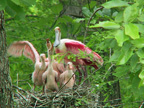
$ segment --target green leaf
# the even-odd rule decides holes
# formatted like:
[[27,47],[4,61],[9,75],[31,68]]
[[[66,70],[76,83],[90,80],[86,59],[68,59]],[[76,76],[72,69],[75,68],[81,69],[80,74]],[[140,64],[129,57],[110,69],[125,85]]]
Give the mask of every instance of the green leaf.
[[107,16],[111,16],[111,12],[112,14],[111,9],[106,9],[105,7],[102,11],[102,14],[106,16],[107,14]]
[[[34,5],[36,2],[36,0],[21,0],[21,1],[24,5],[29,6]],[[17,1],[18,1],[19,0],[17,0]]]
[[21,7],[17,5],[11,1],[10,2],[9,0],[8,5],[6,8],[6,12],[17,19],[23,20],[25,18],[25,14],[22,7]]
[[132,71],[135,70],[136,67],[139,60],[138,56],[135,54],[131,57],[130,62],[130,64]]
[[120,28],[120,25],[114,22],[108,21],[104,21],[102,22],[98,22],[100,23],[92,26],[90,26],[90,28],[101,27],[105,28],[106,29],[116,29]]
[[85,5],[84,7],[90,8],[88,7],[92,8],[90,9],[94,8],[95,5],[96,7],[97,2],[95,1],[90,1],[90,3]]
[[144,58],[144,48],[142,48],[140,49],[135,53],[141,58]]
[[113,73],[113,75],[119,78],[123,76],[124,75],[126,75],[129,71],[129,67],[125,65],[123,66],[121,66],[117,67],[115,71],[117,72],[115,73]]
[[72,21],[79,23],[81,23],[79,22],[86,20],[83,18],[77,18]]
[[138,91],[138,85],[140,81],[140,80],[137,74],[133,77],[132,82],[132,90],[134,91]]
[[143,6],[144,4],[144,0],[136,0],[136,2],[140,5],[138,6]]
[[139,21],[144,22],[144,14],[141,14],[138,18]]
[[5,10],[10,16],[14,17],[16,14],[16,13],[10,6],[6,6]]
[[123,12],[124,11],[120,12],[116,15],[115,19],[116,20],[114,21],[119,23],[123,21]]
[[55,14],[59,14],[59,13],[63,8],[62,4],[61,3],[59,4],[52,5],[54,6],[51,8],[51,11]]
[[141,88],[139,87],[144,86],[144,80],[140,80],[139,86],[137,87]]
[[144,38],[139,38],[141,39],[132,40],[131,43],[138,48],[140,48],[144,47]]
[[20,0],[10,0],[17,5],[20,5],[20,3],[21,5]]
[[117,61],[117,60],[119,57],[121,53],[121,51],[119,50],[114,50],[114,52],[110,58],[109,62]]
[[140,58],[140,63],[143,64],[144,64],[144,58]]
[[125,24],[125,34],[130,36],[132,39],[136,39],[140,38],[139,34],[139,30],[137,26],[135,24],[129,23],[127,24]]
[[144,48],[139,49],[136,53],[138,55],[140,62],[140,63],[144,64]]
[[142,70],[139,75],[139,77],[142,81],[143,82],[142,85],[144,85],[144,70]]
[[135,20],[135,19],[138,15],[138,8],[136,4],[133,5],[128,7],[124,10],[124,16],[123,14],[124,18],[124,22],[126,22],[124,23],[131,22],[134,20]]
[[144,34],[144,25],[142,24],[134,24],[139,28],[139,32]]
[[4,9],[5,8],[7,4],[7,0],[0,0],[0,11]]
[[128,2],[120,0],[111,0],[113,1],[109,1],[101,5],[104,7],[110,9],[108,8],[121,7],[129,6]]
[[133,54],[133,50],[131,49],[132,45],[128,42],[124,44],[121,50],[121,54],[119,58],[117,63],[118,65],[122,65],[126,63],[130,58]]
[[142,67],[142,64],[138,63],[136,63],[136,66],[131,68],[132,69],[131,72],[134,73],[138,73],[138,71],[140,71]]
[[124,42],[125,41],[129,39],[129,37],[125,35],[123,30],[118,30],[113,34],[115,35],[115,39],[116,39],[119,46],[122,46]]
[[92,13],[90,11],[87,7],[83,7],[82,10],[82,12],[85,16],[90,17],[91,17]]

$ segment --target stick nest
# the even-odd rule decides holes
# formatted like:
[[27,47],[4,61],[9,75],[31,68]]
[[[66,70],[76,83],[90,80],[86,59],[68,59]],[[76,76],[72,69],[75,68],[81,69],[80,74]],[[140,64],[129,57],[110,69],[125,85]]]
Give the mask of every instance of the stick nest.
[[41,92],[33,92],[25,91],[22,89],[18,87],[14,86],[13,88],[16,88],[17,90],[14,95],[14,99],[16,107],[37,107],[58,108],[76,107],[78,108],[83,107],[81,108],[88,107],[97,107],[98,103],[98,94],[93,94],[91,88],[87,87],[76,87],[76,86],[72,89],[68,89],[64,91],[56,92],[51,92],[44,94]]

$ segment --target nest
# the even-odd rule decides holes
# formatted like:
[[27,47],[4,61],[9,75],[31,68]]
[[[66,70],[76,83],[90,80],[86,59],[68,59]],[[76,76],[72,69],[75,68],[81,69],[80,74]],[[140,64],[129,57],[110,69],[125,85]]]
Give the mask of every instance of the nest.
[[64,91],[52,92],[47,93],[43,94],[42,92],[34,92],[26,91],[16,86],[13,86],[13,88],[17,89],[17,90],[14,95],[14,99],[16,107],[40,107],[55,108],[59,108],[76,107],[78,108],[83,107],[81,108],[88,107],[97,107],[98,103],[98,94],[92,93],[92,91],[90,87],[75,86],[73,89],[68,89]]

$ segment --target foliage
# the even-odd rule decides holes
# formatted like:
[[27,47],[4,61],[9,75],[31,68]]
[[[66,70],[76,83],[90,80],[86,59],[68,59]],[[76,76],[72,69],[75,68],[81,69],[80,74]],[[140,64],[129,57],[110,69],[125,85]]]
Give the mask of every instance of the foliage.
[[[107,48],[111,48],[113,51],[112,55],[109,61],[111,63],[115,64],[116,66],[115,72],[112,74],[114,75],[119,79],[123,79],[121,87],[123,93],[123,90],[124,86],[127,86],[128,93],[122,95],[125,101],[127,95],[133,94],[133,97],[128,97],[129,101],[131,99],[129,98],[138,99],[143,99],[144,93],[140,91],[144,90],[144,85],[143,87],[144,82],[143,75],[143,61],[142,63],[143,55],[142,57],[143,44],[142,46],[144,36],[142,31],[141,30],[144,25],[143,24],[143,20],[140,20],[140,18],[143,14],[144,12],[142,4],[142,2],[138,0],[132,2],[134,3],[130,4],[126,1],[117,0],[117,2],[121,2],[114,5],[116,1],[114,0],[110,1],[103,4],[104,8],[111,9],[112,11],[111,15],[112,14],[117,13],[115,16],[110,19],[110,21],[103,21],[98,23],[100,24],[95,24],[89,27],[91,28],[102,27],[106,29],[110,29],[107,33],[107,37],[105,37],[104,44]],[[112,46],[108,45],[111,44],[106,40],[111,40],[112,42],[116,41]],[[123,84],[124,82],[128,82],[127,84]],[[121,7],[121,9],[118,8]]]
[[[120,88],[123,105],[125,107],[136,107],[140,105],[140,103],[136,104],[132,106],[131,102],[139,101],[143,101],[144,91],[144,67],[143,69],[144,59],[143,55],[144,53],[144,30],[144,7],[143,9],[144,1],[142,0],[110,0],[103,3],[93,0],[89,3],[82,3],[82,17],[75,17],[64,14],[68,9],[65,5],[75,5],[72,3],[79,4],[75,1],[72,2],[65,0],[62,2],[55,0],[35,0],[2,0],[0,3],[4,4],[0,6],[0,10],[4,8],[6,12],[5,16],[6,22],[7,44],[10,45],[13,41],[24,40],[29,40],[35,47],[39,53],[46,53],[47,51],[45,45],[45,39],[48,38],[53,42],[55,37],[54,36],[54,27],[59,26],[61,29],[62,34],[62,38],[70,38],[78,40],[83,42],[94,51],[101,55],[104,60],[104,65],[101,69],[96,72],[95,71],[94,68],[88,67],[87,68],[91,85],[95,92],[104,90],[105,97],[105,101],[107,101],[112,93],[115,92],[109,89],[113,84],[119,80],[120,84]],[[24,57],[17,58],[9,57],[11,75],[14,86],[17,84],[17,78],[19,79],[19,86],[26,90],[30,90],[32,86],[32,81],[28,78],[33,71],[34,70],[32,61]],[[101,6],[105,7],[97,11],[93,16],[93,13]],[[108,79],[111,75],[115,76],[114,79]],[[81,100],[76,104],[81,104],[81,101],[85,100],[86,97]],[[95,89],[96,84],[99,84],[99,89]],[[95,72],[94,75],[90,72]]]

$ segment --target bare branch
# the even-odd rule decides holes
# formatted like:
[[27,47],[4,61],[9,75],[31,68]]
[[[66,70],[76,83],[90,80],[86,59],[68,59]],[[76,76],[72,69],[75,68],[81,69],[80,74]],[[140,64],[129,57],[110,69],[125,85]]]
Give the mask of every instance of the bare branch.
[[97,12],[105,7],[101,7],[97,9],[96,9],[91,16],[87,24],[86,29],[84,33],[84,36],[83,43],[85,43],[85,39],[87,34],[88,28],[90,24],[90,22],[93,18],[93,17],[96,13]]

